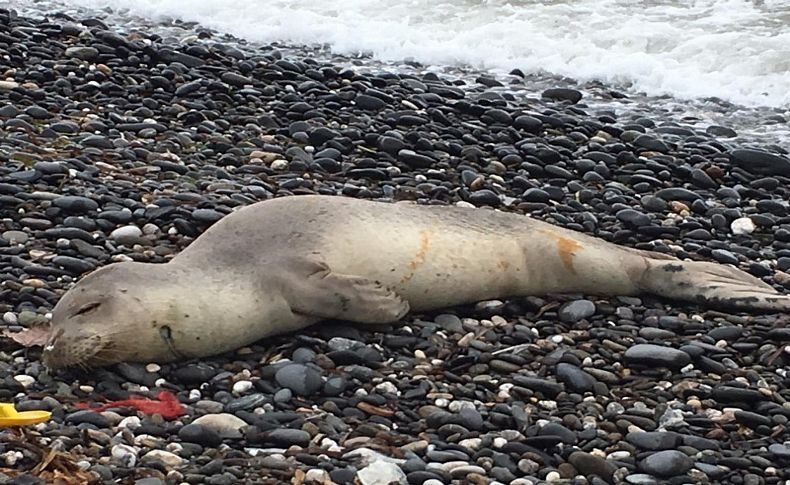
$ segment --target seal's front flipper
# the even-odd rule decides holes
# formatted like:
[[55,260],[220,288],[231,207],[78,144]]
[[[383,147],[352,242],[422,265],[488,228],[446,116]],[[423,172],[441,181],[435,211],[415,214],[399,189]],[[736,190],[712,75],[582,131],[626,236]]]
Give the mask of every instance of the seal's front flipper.
[[361,323],[389,323],[399,321],[409,310],[409,303],[393,291],[377,282],[361,277],[334,273],[323,263],[311,261],[300,261],[292,265],[288,264],[291,271],[296,266],[299,270],[288,272],[288,276],[284,279],[284,293],[292,309],[296,313],[324,318],[339,319]]
[[641,279],[640,286],[643,290],[660,296],[681,300],[692,301],[714,308],[747,310],[786,311],[790,310],[790,296],[779,293],[773,287],[745,272],[727,265],[709,262],[659,261],[653,260]]

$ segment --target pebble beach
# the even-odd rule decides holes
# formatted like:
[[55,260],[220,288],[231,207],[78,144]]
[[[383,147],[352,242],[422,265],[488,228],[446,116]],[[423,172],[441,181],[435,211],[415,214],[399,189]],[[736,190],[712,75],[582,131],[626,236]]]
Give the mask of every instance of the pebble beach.
[[[317,48],[247,42],[192,23],[122,23],[110,15],[80,16],[54,10],[36,15],[0,7],[0,399],[24,410],[52,411],[49,421],[24,428],[0,428],[0,484],[423,484],[785,484],[790,483],[790,319],[782,314],[728,313],[651,297],[598,298],[592,295],[554,295],[494,301],[406,317],[401,325],[372,327],[332,321],[214,357],[171,364],[134,364],[51,373],[40,364],[41,346],[34,341],[61,295],[87,272],[117,261],[166,262],[226,214],[255,202],[290,195],[318,194],[420,204],[453,204],[520,213],[626,246],[663,252],[681,258],[735,265],[786,293],[790,291],[790,147],[784,139],[749,135],[725,123],[678,115],[603,84],[527,75],[517,69],[498,76],[458,68],[436,71],[411,61],[394,70],[366,58],[328,54]],[[787,120],[780,110],[767,110],[762,130],[786,131]],[[170,403],[152,413],[129,404],[131,399]]]

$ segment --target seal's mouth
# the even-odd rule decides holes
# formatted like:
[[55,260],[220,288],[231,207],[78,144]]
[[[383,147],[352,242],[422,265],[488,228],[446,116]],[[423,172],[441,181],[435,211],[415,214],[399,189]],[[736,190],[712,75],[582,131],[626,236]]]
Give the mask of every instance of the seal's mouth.
[[45,367],[51,370],[63,370],[71,368],[79,368],[84,370],[115,362],[112,343],[98,335],[84,335],[70,336],[61,329],[53,333],[43,350],[42,362]]

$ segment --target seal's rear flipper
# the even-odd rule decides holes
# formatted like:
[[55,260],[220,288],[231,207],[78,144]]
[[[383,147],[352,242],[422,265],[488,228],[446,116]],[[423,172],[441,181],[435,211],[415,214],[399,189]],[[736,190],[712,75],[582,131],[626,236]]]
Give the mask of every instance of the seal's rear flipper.
[[649,266],[638,284],[643,291],[672,299],[696,302],[713,308],[728,309],[778,311],[790,311],[790,296],[779,293],[773,287],[741,270],[722,264],[707,262],[662,261],[648,260]]
[[361,277],[333,273],[324,263],[306,260],[289,264],[289,270],[299,269],[284,280],[284,294],[293,312],[328,319],[337,319],[360,323],[389,323],[398,321],[409,312],[409,303],[393,291],[377,282]]

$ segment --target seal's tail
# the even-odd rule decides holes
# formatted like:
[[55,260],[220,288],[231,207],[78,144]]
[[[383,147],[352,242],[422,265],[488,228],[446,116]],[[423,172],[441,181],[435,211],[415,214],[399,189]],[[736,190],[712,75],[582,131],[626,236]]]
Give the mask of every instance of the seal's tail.
[[644,273],[639,285],[643,291],[672,299],[697,302],[712,308],[745,310],[790,311],[790,296],[779,293],[773,287],[741,270],[722,264],[707,262],[696,262],[648,260],[650,266]]

